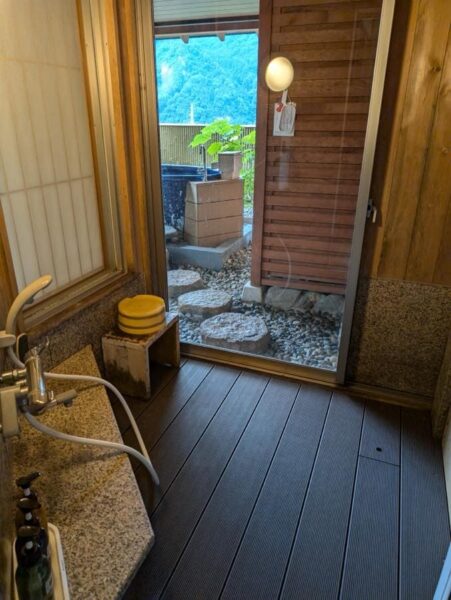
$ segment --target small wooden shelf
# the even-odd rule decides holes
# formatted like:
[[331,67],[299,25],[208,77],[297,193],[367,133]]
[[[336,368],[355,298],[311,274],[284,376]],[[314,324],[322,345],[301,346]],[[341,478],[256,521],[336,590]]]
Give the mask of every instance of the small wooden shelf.
[[178,316],[172,313],[166,313],[166,321],[161,330],[152,335],[135,337],[123,333],[118,330],[110,332],[102,337],[103,356],[107,378],[125,395],[150,399],[151,393],[150,367],[152,362],[167,365],[178,367],[180,362],[179,322]]

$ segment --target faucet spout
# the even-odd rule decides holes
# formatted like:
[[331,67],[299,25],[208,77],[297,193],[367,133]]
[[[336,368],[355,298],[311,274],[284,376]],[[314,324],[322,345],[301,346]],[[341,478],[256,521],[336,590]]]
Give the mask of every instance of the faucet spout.
[[44,369],[42,365],[41,352],[50,345],[48,337],[44,343],[29,350],[25,355],[25,368],[27,376],[27,406],[30,411],[37,414],[44,411],[53,402],[53,392],[47,391]]
[[42,412],[53,399],[53,394],[49,393],[47,390],[40,354],[40,348],[34,347],[25,355],[25,364],[28,388],[28,406],[30,411],[36,413]]

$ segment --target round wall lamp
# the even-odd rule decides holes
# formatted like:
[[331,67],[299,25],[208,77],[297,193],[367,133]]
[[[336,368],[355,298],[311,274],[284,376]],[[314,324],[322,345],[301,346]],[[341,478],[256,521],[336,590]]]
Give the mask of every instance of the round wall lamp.
[[292,64],[289,59],[281,56],[271,60],[267,66],[265,72],[265,82],[269,89],[275,92],[282,92],[282,97],[280,101],[275,103],[274,110],[273,136],[293,136],[294,132],[296,113],[296,104],[288,100],[288,89],[294,78],[294,69]]
[[265,74],[265,81],[270,90],[277,92],[284,91],[288,89],[292,82],[294,77],[294,69],[292,63],[286,57],[278,57],[271,60],[267,66]]

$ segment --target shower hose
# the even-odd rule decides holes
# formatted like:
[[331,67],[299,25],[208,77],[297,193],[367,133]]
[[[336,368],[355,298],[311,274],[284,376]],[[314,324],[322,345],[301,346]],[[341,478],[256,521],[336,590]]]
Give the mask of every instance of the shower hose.
[[[50,379],[91,382],[99,385],[103,385],[112,391],[120,402],[129,420],[137,439],[142,453],[139,452],[133,448],[124,444],[96,439],[81,437],[60,432],[49,427],[43,424],[25,409],[24,416],[31,426],[41,432],[57,439],[80,444],[108,448],[127,453],[134,457],[142,463],[148,471],[152,479],[157,486],[159,485],[159,477],[150,459],[139,429],[131,411],[125,399],[118,389],[108,381],[98,377],[85,375],[77,375],[50,373],[45,372],[45,377]],[[19,368],[24,368],[25,365],[19,360],[12,347],[8,347],[8,354],[12,362]]]

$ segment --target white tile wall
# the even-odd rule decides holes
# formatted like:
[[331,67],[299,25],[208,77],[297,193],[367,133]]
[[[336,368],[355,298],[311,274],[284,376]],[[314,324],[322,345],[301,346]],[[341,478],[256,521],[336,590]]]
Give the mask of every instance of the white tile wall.
[[41,274],[50,273],[54,279],[53,288],[66,284],[103,266],[102,246],[85,89],[82,67],[75,0],[2,0],[0,8],[0,196],[19,290]]

